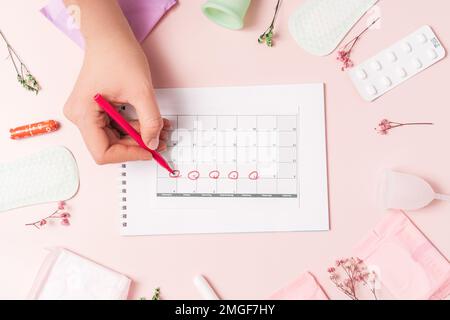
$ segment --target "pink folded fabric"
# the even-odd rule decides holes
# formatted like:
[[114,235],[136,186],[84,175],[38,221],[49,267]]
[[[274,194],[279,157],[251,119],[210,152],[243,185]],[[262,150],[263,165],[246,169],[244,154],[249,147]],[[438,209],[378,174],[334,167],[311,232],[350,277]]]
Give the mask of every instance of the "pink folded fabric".
[[277,300],[328,300],[327,296],[312,274],[308,272],[298,277],[294,282],[290,284],[286,287],[279,290],[268,299]]
[[381,298],[388,299],[416,299],[420,300],[431,299],[443,299],[450,294],[450,265],[448,261],[415,226],[403,212],[389,213],[379,225],[374,228],[370,233],[355,249],[355,256],[363,259],[370,269],[377,273],[379,285],[378,293]]
[[[165,13],[177,3],[177,0],[119,0],[119,3],[138,41],[143,41],[148,34],[154,27]],[[51,0],[47,6],[41,9],[42,14],[50,20],[53,24],[81,47],[84,48],[84,40],[78,28],[73,28],[72,19],[63,1],[64,0]]]

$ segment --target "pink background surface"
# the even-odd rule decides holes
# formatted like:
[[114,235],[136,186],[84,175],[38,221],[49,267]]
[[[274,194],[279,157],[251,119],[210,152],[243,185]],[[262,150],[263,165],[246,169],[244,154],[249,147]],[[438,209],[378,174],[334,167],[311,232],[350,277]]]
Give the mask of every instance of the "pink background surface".
[[[448,58],[373,103],[365,103],[356,92],[346,74],[340,72],[334,55],[325,58],[308,55],[295,44],[287,30],[287,18],[302,1],[284,1],[277,25],[276,47],[271,49],[257,44],[257,38],[270,21],[275,1],[253,0],[244,31],[234,32],[215,26],[202,16],[200,9],[201,0],[182,0],[163,20],[145,42],[144,46],[149,58],[156,87],[191,87],[326,82],[326,89],[331,228],[330,232],[306,233],[174,236],[125,238],[118,235],[117,176],[116,166],[97,167],[88,154],[76,128],[63,117],[62,108],[76,78],[82,61],[82,51],[49,23],[38,11],[46,1],[4,0],[0,4],[1,28],[45,88],[37,97],[24,91],[16,82],[10,61],[0,58],[0,88],[1,96],[0,139],[1,161],[8,161],[52,145],[65,145],[75,154],[80,168],[81,186],[78,196],[69,202],[73,216],[71,228],[51,226],[41,231],[23,225],[46,215],[55,205],[44,205],[0,213],[0,298],[24,298],[30,289],[35,276],[46,254],[45,247],[63,246],[129,276],[134,281],[130,297],[151,296],[153,288],[161,286],[163,299],[201,298],[192,283],[193,276],[199,273],[206,275],[224,299],[265,298],[307,270],[314,273],[331,298],[343,298],[327,280],[326,268],[335,258],[348,255],[352,246],[387,213],[376,208],[375,189],[380,170],[389,167],[421,175],[431,181],[438,192],[450,193],[450,153],[447,140],[450,134],[450,114],[448,90],[450,63]],[[368,33],[354,53],[355,62],[361,62],[425,24],[431,24],[445,46],[450,44],[449,3],[443,0],[415,1],[380,1],[379,6],[383,18],[381,28]],[[409,216],[446,257],[450,256],[450,203],[436,203]],[[62,121],[63,128],[54,134],[18,142],[9,140],[8,128],[51,118]],[[433,121],[436,126],[401,128],[384,137],[375,134],[374,127],[384,117],[397,121]],[[353,33],[366,24],[364,19]]]

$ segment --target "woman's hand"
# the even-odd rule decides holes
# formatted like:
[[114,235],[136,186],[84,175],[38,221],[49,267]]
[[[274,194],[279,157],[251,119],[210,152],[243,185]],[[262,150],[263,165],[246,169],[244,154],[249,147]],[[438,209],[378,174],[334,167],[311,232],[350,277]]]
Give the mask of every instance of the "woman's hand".
[[[88,32],[84,33],[86,41],[84,62],[79,77],[71,94],[64,108],[64,113],[79,129],[90,152],[97,163],[102,164],[138,160],[151,160],[151,154],[138,146],[130,137],[123,137],[118,129],[114,127],[109,118],[101,108],[97,106],[93,99],[96,93],[102,94],[106,99],[115,104],[129,104],[135,107],[139,120],[131,122],[134,128],[140,132],[144,141],[150,149],[162,151],[166,148],[168,122],[162,119],[154,94],[148,62],[145,55],[128,26],[120,23],[125,20],[119,16],[119,20],[114,27],[119,29],[106,35],[92,35]],[[110,7],[113,2],[109,2]],[[113,14],[118,14],[116,10]]]

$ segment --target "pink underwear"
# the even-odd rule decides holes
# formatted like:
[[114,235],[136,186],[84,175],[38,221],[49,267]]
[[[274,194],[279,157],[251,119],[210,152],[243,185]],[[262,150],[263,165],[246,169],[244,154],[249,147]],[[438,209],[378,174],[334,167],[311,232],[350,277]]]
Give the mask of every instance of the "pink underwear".
[[[166,12],[176,4],[177,0],[119,0],[119,3],[138,41],[143,41],[148,34],[154,27]],[[41,10],[42,14],[48,18],[53,24],[81,47],[84,48],[84,40],[78,28],[75,28],[73,23],[71,23],[72,18],[63,1],[64,0],[51,0],[48,5]]]

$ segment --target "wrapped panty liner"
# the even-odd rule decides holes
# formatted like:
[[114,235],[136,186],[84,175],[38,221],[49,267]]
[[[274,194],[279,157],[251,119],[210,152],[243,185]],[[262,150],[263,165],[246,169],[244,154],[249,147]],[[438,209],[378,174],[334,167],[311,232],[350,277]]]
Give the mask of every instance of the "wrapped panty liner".
[[442,299],[450,295],[450,265],[448,261],[415,226],[403,212],[397,212],[386,215],[382,222],[372,230],[368,236],[357,246],[354,254],[365,261],[369,269],[376,272],[379,284],[378,292],[381,298],[392,299]]
[[127,298],[131,280],[125,276],[109,269],[69,251],[61,248],[56,248],[51,250],[40,270],[37,276],[33,287],[29,295],[29,299],[38,300],[121,300]]

